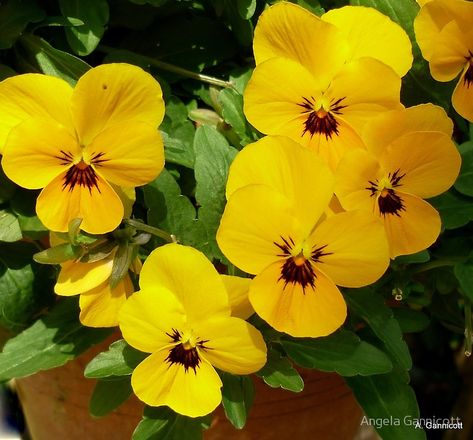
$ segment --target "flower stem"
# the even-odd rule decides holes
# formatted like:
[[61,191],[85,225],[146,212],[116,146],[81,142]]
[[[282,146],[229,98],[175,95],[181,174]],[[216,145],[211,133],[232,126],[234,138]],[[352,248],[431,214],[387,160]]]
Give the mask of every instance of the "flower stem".
[[469,298],[465,297],[464,301],[465,305],[464,311],[465,317],[465,345],[464,352],[467,357],[471,356],[472,352],[472,333],[473,331],[471,309],[471,302]]
[[120,49],[118,50],[101,44],[97,49],[105,53],[120,53],[126,55],[128,59],[136,60],[136,64],[146,64],[157,68],[163,70],[213,85],[218,87],[227,88],[233,88],[233,83],[213,77],[195,72],[161,61],[159,61],[151,57],[134,53],[130,51]]
[[125,219],[124,222],[136,229],[142,231],[147,232],[153,235],[161,238],[170,243],[177,243],[177,239],[174,235],[160,229],[148,225],[142,222],[136,220],[130,219]]
[[410,273],[415,274],[431,270],[440,267],[453,266],[458,263],[464,261],[463,257],[456,259],[444,260],[442,259],[436,260],[425,263],[418,266]]

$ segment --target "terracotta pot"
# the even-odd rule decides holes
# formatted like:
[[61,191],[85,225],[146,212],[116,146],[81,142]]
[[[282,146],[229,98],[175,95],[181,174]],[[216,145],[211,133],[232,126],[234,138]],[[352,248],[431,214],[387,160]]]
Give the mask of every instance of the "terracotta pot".
[[351,391],[340,376],[313,370],[304,370],[300,372],[305,384],[303,392],[295,393],[280,389],[270,389],[260,378],[255,378],[255,400],[251,409],[249,418],[243,430],[237,430],[228,422],[220,406],[215,413],[211,427],[204,436],[204,440],[310,440],[314,439],[329,440],[352,440],[359,429],[362,412]]
[[[279,389],[271,389],[260,380],[255,378],[255,400],[247,424],[243,430],[239,431],[232,427],[225,417],[221,408],[216,411],[211,427],[204,435],[205,440],[271,440],[304,440],[308,439],[339,440],[352,439],[358,429],[361,416],[361,411],[351,393],[340,376],[309,370],[301,372],[306,386],[302,393],[297,394]],[[105,439],[122,440],[129,440],[134,429],[140,420],[143,406],[134,396],[114,412],[103,418],[95,419],[88,415],[88,403],[96,381],[83,378],[84,366],[105,346],[95,347],[77,359],[64,366],[40,373],[17,381],[18,391],[32,439],[37,440],[101,440]],[[111,342],[107,341],[105,348]]]

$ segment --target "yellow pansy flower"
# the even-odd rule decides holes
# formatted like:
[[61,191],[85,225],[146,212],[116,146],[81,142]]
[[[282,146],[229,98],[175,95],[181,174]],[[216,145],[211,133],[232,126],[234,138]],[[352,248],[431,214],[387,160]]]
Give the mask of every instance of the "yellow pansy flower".
[[244,98],[244,112],[248,119],[257,129],[266,134],[287,136],[315,150],[334,168],[346,150],[364,147],[359,134],[367,119],[385,110],[401,107],[399,95],[401,81],[399,76],[407,72],[412,62],[411,47],[408,37],[400,27],[374,9],[361,7],[347,7],[332,11],[319,18],[300,7],[291,3],[281,2],[267,9],[261,16],[255,31],[254,50],[257,65],[245,91]]
[[[249,299],[256,313],[277,330],[299,337],[315,337],[329,335],[342,325],[346,317],[346,304],[337,286],[358,287],[374,282],[385,272],[389,261],[387,243],[381,222],[371,214],[360,211],[339,213],[328,216],[324,214],[332,198],[334,179],[327,167],[315,153],[300,146],[287,138],[270,138],[245,147],[242,162],[235,158],[236,165],[230,172],[228,191],[230,195],[217,234],[217,242],[228,259],[239,268],[256,276],[250,284]],[[262,156],[266,157],[264,170],[268,173],[258,173],[256,166],[249,170],[240,163],[257,162]]]
[[214,410],[221,401],[221,381],[215,368],[231,373],[243,375],[258,371],[266,363],[266,347],[260,332],[245,321],[232,316],[227,292],[222,278],[203,254],[192,248],[170,243],[153,251],[144,263],[140,278],[140,291],[131,296],[122,308],[119,317],[119,323],[123,336],[128,343],[139,350],[151,354],[133,371],[131,383],[135,394],[148,405],[155,406],[166,405],[178,413],[192,417],[204,416]]
[[441,108],[431,105],[421,105],[407,109],[388,113],[370,123],[367,127],[364,138],[369,151],[359,150],[348,153],[341,161],[337,170],[335,192],[344,209],[364,209],[375,214],[383,221],[389,244],[391,258],[401,255],[415,253],[428,247],[436,240],[440,232],[441,224],[438,212],[423,199],[435,196],[447,190],[454,182],[459,172],[461,159],[456,147],[450,139],[453,125]]
[[414,27],[416,38],[424,58],[428,61],[432,77],[438,81],[451,81],[461,74],[452,96],[452,104],[458,114],[473,122],[473,2],[461,0],[433,0],[424,4],[414,22]]
[[80,78],[74,89],[61,79],[41,74],[27,74],[11,77],[0,83],[0,150],[3,154],[2,165],[7,176],[19,185],[31,189],[44,188],[38,197],[36,209],[39,218],[49,230],[66,232],[71,219],[82,218],[81,228],[86,232],[97,234],[109,232],[118,226],[124,215],[124,207],[114,187],[132,188],[147,183],[156,177],[164,166],[163,144],[156,127],[164,117],[164,105],[160,86],[153,77],[138,67],[125,64],[108,64],[91,69]]
[[[118,312],[128,297],[135,290],[128,274],[120,281],[116,287],[112,288],[109,281],[112,273],[114,251],[108,258],[89,263],[83,263],[75,261],[69,261],[61,264],[61,269],[54,290],[57,295],[66,296],[80,295],[79,303],[80,309],[79,317],[82,324],[89,327],[113,327],[118,325]],[[137,259],[134,266],[138,272],[141,262]]]

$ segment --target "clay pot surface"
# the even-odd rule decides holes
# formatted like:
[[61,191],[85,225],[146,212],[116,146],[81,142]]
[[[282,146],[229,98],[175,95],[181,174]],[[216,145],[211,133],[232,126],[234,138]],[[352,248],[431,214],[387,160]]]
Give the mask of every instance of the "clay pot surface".
[[362,412],[351,391],[339,375],[321,372],[314,370],[304,370],[300,372],[305,384],[304,390],[300,393],[295,393],[280,389],[271,389],[259,378],[255,378],[255,399],[246,424],[244,430],[236,430],[226,418],[221,407],[216,410],[211,427],[204,435],[205,440],[329,440],[352,440],[359,429]]
[[[204,440],[310,440],[314,439],[329,440],[349,440],[353,438],[359,427],[361,411],[351,392],[338,375],[319,372],[314,370],[304,370],[301,374],[305,383],[305,390],[300,393],[293,393],[285,390],[269,388],[260,378],[255,378],[255,400],[244,430],[236,430],[226,419],[221,406],[216,410],[210,429],[205,432]],[[65,366],[46,371],[17,381],[17,387],[31,436],[33,440],[129,440],[142,415],[143,405],[134,395],[119,408],[103,418],[92,418],[88,412],[88,406],[96,381],[84,378],[83,371],[88,362],[99,352],[107,348],[113,340],[109,340],[104,344],[94,348]]]

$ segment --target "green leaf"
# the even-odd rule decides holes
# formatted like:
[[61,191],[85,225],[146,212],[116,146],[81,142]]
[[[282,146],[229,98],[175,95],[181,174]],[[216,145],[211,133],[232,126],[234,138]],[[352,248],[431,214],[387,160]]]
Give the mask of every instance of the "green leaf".
[[35,0],[7,0],[6,2],[2,2],[0,9],[0,49],[6,49],[11,48],[17,38],[21,35],[28,24],[41,21],[45,16],[45,12],[40,8]]
[[[128,39],[127,45],[123,45],[124,50],[130,48],[141,55],[145,55],[180,67],[199,72],[224,60],[231,59],[237,52],[237,46],[233,36],[225,24],[207,17],[195,14],[188,14],[184,15],[174,14],[169,16],[163,16],[143,33],[137,33],[133,36],[134,40]],[[168,80],[180,78],[177,74],[159,71],[161,76]]]
[[[461,193],[468,196],[473,196],[473,150],[469,149],[462,153],[462,161],[460,173],[455,183],[455,189]],[[469,141],[468,144],[472,144]]]
[[120,379],[111,381],[98,381],[94,389],[89,405],[89,411],[92,416],[97,417],[102,417],[106,415],[117,408],[128,399],[133,392],[131,385],[130,377]]
[[396,264],[401,264],[403,265],[415,263],[421,263],[428,262],[430,259],[430,255],[427,249],[414,254],[398,256],[394,260]]
[[69,243],[65,243],[49,248],[37,253],[33,257],[34,261],[43,264],[59,264],[71,260],[75,259],[79,254],[80,248],[76,246],[73,246]]
[[22,242],[14,244],[0,242],[0,324],[13,331],[18,332],[26,327],[35,313],[54,297],[49,293],[50,289],[49,272],[45,272],[43,267],[38,267],[32,263],[32,256],[37,249],[33,244]]
[[[312,12],[318,16],[321,16],[325,11],[318,0],[291,0],[292,3],[295,3],[299,5]],[[335,0],[335,4],[332,7],[344,6],[344,0],[340,5],[340,1]]]
[[230,72],[229,79],[233,86],[238,92],[242,96],[247,84],[250,79],[253,72],[253,67],[238,67]]
[[109,8],[106,0],[59,0],[59,5],[63,16],[67,18],[72,18],[81,20],[84,24],[80,26],[66,28],[66,37],[70,46],[77,55],[88,55],[96,48],[102,37],[109,17]]
[[0,210],[0,241],[7,242],[14,242],[22,239],[22,234],[20,226],[17,218],[11,211],[7,210]]
[[42,39],[33,35],[23,35],[19,41],[23,49],[24,55],[27,60],[37,66],[39,71],[43,73],[61,78],[68,82],[70,85],[74,86],[80,76],[81,76],[91,68],[87,63],[76,57],[53,47],[49,43]]
[[192,418],[180,415],[175,413],[170,409],[166,407],[162,407],[154,408],[146,407],[144,411],[143,418],[133,433],[132,440],[198,440],[202,439],[202,418]]
[[454,273],[460,285],[461,291],[472,300],[473,298],[473,260],[467,260],[469,261],[457,263],[454,267]]
[[241,17],[242,18],[246,20],[250,19],[254,14],[256,9],[256,0],[236,0],[236,3],[238,11]]
[[450,190],[450,191],[428,200],[439,212],[442,220],[443,226],[447,229],[455,229],[465,225],[470,221],[473,220],[473,199],[469,198]]
[[117,245],[115,241],[109,240],[105,238],[94,243],[88,246],[85,251],[85,254],[80,257],[79,261],[82,263],[90,263],[94,262],[99,261],[106,258],[112,254]]
[[79,245],[78,238],[81,232],[80,227],[81,225],[83,220],[82,218],[74,218],[69,221],[67,235],[68,233],[68,241],[75,245]]
[[266,384],[274,388],[282,388],[294,392],[298,392],[302,391],[304,387],[304,383],[300,375],[287,358],[283,356],[277,351],[273,349],[268,351],[268,359],[266,365],[256,374],[262,378]]
[[426,329],[430,323],[429,318],[423,312],[407,308],[393,308],[392,311],[394,315],[400,326],[403,333],[411,333],[420,332]]
[[231,147],[223,136],[211,127],[203,126],[197,129],[194,142],[194,147],[196,156],[195,163],[196,195],[196,200],[201,207],[198,212],[198,217],[203,226],[205,235],[198,247],[210,258],[215,258],[225,261],[224,257],[217,245],[215,237],[226,202],[225,191],[229,167],[238,151]]
[[130,267],[133,261],[137,255],[138,249],[138,245],[132,243],[125,242],[118,244],[117,250],[114,256],[112,270],[109,281],[109,283],[112,289],[116,287],[120,282],[127,274]]
[[83,375],[88,378],[96,378],[100,379],[117,377],[131,375],[135,367],[149,355],[149,354],[140,352],[127,344],[123,339],[112,343],[107,351],[100,353],[87,364]]
[[188,120],[188,110],[184,103],[176,97],[173,96],[166,101],[166,115],[164,120],[160,127],[163,137],[165,148],[165,154],[166,162],[172,162],[189,168],[193,168],[195,159],[194,154],[193,143],[195,132],[194,124]]
[[394,317],[390,308],[387,307],[382,296],[368,289],[352,289],[347,291],[344,296],[351,312],[355,313],[366,321],[375,334],[384,344],[385,350],[398,365],[405,370],[409,370],[412,366],[412,361],[409,350],[403,338],[402,332],[398,323]]
[[[16,185],[7,178],[3,171],[3,167],[0,167],[0,204],[4,203],[8,201],[12,198],[15,193],[16,189]],[[2,79],[1,77],[0,80]]]
[[149,4],[155,7],[161,6],[170,0],[129,0],[132,2],[140,5]]
[[39,28],[44,27],[71,27],[84,25],[83,21],[79,19],[71,17],[53,16],[49,16],[39,24],[35,27],[34,31]]
[[49,233],[37,216],[35,208],[38,192],[24,189],[22,188],[18,188],[10,202],[10,207],[17,217],[24,238],[39,239],[43,237]]
[[202,230],[202,223],[196,219],[196,211],[190,200],[185,196],[181,194],[181,190],[175,179],[167,170],[163,170],[163,172],[152,182],[144,187],[144,194],[146,206],[148,207],[148,224],[162,229],[176,236],[179,243],[195,246],[201,240]]
[[[366,414],[361,423],[373,425],[384,440],[399,440],[403,439],[420,440],[427,438],[422,428],[416,428],[415,424],[420,415],[414,391],[404,380],[404,374],[394,371],[388,374],[365,377],[357,376],[344,379],[353,391],[358,402]],[[381,421],[385,421],[382,427],[378,427]],[[368,419],[374,419],[372,423]]]
[[45,370],[60,366],[73,359],[92,346],[102,341],[112,333],[113,329],[96,329],[85,327],[81,324],[78,318],[79,312],[78,302],[76,298],[63,299],[49,311],[48,315],[38,320],[31,326],[18,335],[7,342],[0,356],[0,381],[31,375],[39,371]]
[[323,338],[311,339],[302,338],[294,339],[284,338],[281,342],[284,349],[290,358],[297,364],[303,367],[309,368],[313,368],[328,372],[336,372],[343,376],[367,375],[380,374],[388,372],[392,370],[392,364],[389,358],[379,349],[359,339],[357,335],[349,331],[342,329],[331,335]]
[[[220,5],[215,5],[217,13],[221,12],[231,28],[233,35],[240,45],[244,47],[248,47],[252,45],[254,31],[253,24],[249,19],[242,17],[242,12],[239,6],[239,1],[231,0],[223,0]],[[251,4],[249,9],[244,11],[245,16],[251,12]],[[243,3],[250,3],[250,0],[242,0]]]
[[223,384],[222,391],[222,402],[225,414],[227,418],[236,429],[241,429],[245,426],[248,414],[254,399],[254,386],[250,376],[238,376],[221,372],[220,375]]
[[240,139],[240,145],[234,145],[237,147],[243,146],[253,141],[251,130],[244,116],[243,109],[243,96],[235,90],[229,89],[223,89],[218,96],[218,100],[222,108],[222,114],[223,118],[233,129]]

